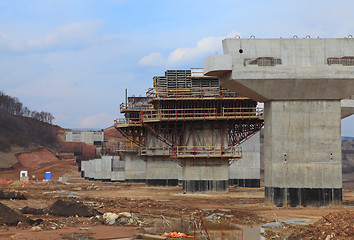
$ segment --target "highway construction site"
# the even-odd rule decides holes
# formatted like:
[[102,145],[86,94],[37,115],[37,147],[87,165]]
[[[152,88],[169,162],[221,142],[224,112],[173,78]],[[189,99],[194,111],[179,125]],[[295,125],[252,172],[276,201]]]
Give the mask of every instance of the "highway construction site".
[[[163,187],[147,186],[143,183],[97,182],[87,181],[81,178],[75,166],[66,167],[67,173],[63,175],[67,182],[51,181],[47,182],[26,184],[18,182],[6,183],[1,183],[1,190],[5,192],[16,192],[17,199],[2,199],[1,203],[40,224],[32,226],[23,219],[8,225],[2,225],[0,231],[0,239],[135,239],[139,233],[158,235],[176,231],[195,236],[196,239],[208,239],[207,235],[212,239],[261,239],[261,235],[269,239],[282,239],[293,234],[293,238],[287,239],[306,239],[317,238],[324,239],[329,235],[335,236],[335,239],[347,239],[353,235],[354,203],[354,179],[344,181],[343,200],[343,205],[323,208],[312,207],[300,208],[285,207],[281,208],[264,203],[264,187],[256,188],[246,188],[230,187],[228,193],[206,193],[182,194],[182,186],[170,187]],[[81,203],[89,209],[96,210],[102,214],[107,213],[113,213],[118,214],[128,212],[134,220],[130,222],[126,219],[120,218],[111,225],[105,222],[104,216],[97,213],[82,216],[82,211],[76,211],[79,207],[75,205]],[[73,203],[74,207],[65,206],[66,210],[60,209],[62,216],[51,212],[35,211],[33,209],[52,209],[59,199]],[[270,228],[263,225],[271,223]],[[4,223],[4,218],[0,216],[0,220]],[[20,199],[21,194],[27,199]],[[197,223],[198,228],[193,227]],[[2,214],[4,209],[0,208]]]
[[[46,239],[44,237],[70,239],[166,239],[170,238],[225,239],[352,239],[354,235],[354,172],[342,169],[342,155],[340,129],[340,120],[354,113],[354,57],[354,41],[350,39],[234,39],[223,40],[224,54],[211,56],[204,61],[204,69],[168,70],[162,75],[153,77],[153,85],[144,96],[129,96],[125,90],[125,101],[119,105],[122,116],[114,121],[114,131],[122,135],[112,140],[103,138],[104,131],[95,133],[90,147],[76,148],[75,142],[87,133],[65,131],[66,139],[60,143],[68,149],[73,146],[72,153],[54,153],[44,149],[32,151],[28,156],[18,157],[20,163],[3,174],[12,180],[27,166],[29,175],[24,181],[1,181],[2,213],[12,218],[0,218],[2,224],[0,237],[16,239]],[[32,176],[52,172],[52,179],[36,181]],[[44,162],[35,157],[30,154],[43,154]]]

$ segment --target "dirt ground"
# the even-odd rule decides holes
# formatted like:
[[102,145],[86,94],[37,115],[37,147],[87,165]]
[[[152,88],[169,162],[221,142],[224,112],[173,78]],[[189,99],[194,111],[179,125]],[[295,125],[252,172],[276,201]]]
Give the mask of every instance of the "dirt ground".
[[[333,223],[329,229],[330,233],[319,231],[318,226],[325,217],[335,222],[338,216],[344,216],[354,219],[354,179],[348,178],[344,181],[343,198],[343,205],[318,208],[284,207],[280,208],[264,204],[264,188],[256,188],[258,189],[230,187],[228,193],[207,193],[183,194],[181,187],[148,187],[143,184],[133,183],[90,182],[81,178],[74,164],[69,167],[67,165],[65,174],[59,170],[55,174],[66,178],[65,182],[52,181],[39,183],[22,183],[18,182],[0,183],[0,190],[7,192],[15,191],[23,194],[28,200],[15,200],[9,199],[1,200],[1,203],[16,211],[27,206],[31,208],[47,208],[59,199],[77,201],[97,210],[102,213],[113,213],[130,212],[140,224],[123,224],[132,226],[110,225],[102,225],[102,217],[59,217],[48,214],[40,215],[25,214],[26,216],[34,220],[39,218],[43,220],[38,228],[20,223],[12,228],[4,225],[0,227],[0,239],[135,239],[137,233],[145,233],[162,234],[169,231],[189,231],[189,235],[196,232],[186,227],[198,222],[201,226],[209,226],[209,239],[262,239],[259,232],[268,239],[282,239],[292,234],[303,233],[301,239],[354,239],[346,229]],[[291,220],[292,219],[308,219],[309,222],[288,225],[284,224],[281,228],[261,230],[260,226],[270,222]],[[306,232],[308,225],[323,235],[311,238],[310,233]],[[218,224],[238,226],[230,229],[222,227],[222,233],[218,229]],[[194,237],[198,239],[208,239],[206,234]],[[346,228],[354,229],[353,223],[348,222]],[[342,232],[344,238],[338,238]],[[213,229],[219,232],[213,234]],[[253,233],[246,233],[251,229]],[[229,238],[224,234],[231,234]]]

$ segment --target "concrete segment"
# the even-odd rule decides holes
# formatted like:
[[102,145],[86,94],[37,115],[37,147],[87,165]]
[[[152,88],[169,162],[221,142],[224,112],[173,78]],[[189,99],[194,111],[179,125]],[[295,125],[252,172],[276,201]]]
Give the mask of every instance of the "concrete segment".
[[93,178],[96,180],[100,180],[104,179],[102,177],[102,159],[95,159],[94,162],[95,165],[94,170],[94,174]]
[[[218,75],[223,86],[245,95],[255,100],[262,102],[272,100],[293,99],[291,100],[324,99],[343,99],[352,95],[354,87],[354,65],[350,65],[334,64],[328,65],[328,59],[340,58],[354,56],[354,39],[341,39],[227,39],[223,40],[224,57],[217,55],[208,57],[204,62],[204,71],[206,75]],[[269,61],[260,61],[261,66],[251,63],[258,58],[274,58],[273,62],[274,66],[266,66]],[[274,64],[278,58],[282,64]],[[232,62],[232,68],[230,71],[230,58]],[[224,69],[221,63],[226,62]],[[273,91],[276,85],[277,91]]]
[[352,99],[345,99],[341,100],[341,117],[342,119],[350,116],[354,114],[354,100]]
[[112,164],[113,156],[102,156],[101,161],[101,179],[105,181],[111,180],[112,176]]

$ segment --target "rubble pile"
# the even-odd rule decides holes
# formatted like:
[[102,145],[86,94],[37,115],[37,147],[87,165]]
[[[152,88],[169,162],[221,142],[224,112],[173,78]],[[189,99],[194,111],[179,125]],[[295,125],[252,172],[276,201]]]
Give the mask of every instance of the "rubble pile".
[[345,210],[343,211],[335,212],[324,216],[319,220],[313,224],[309,225],[299,232],[295,232],[289,236],[288,240],[303,239],[324,239],[328,240],[333,239],[339,240],[342,239],[353,239],[354,233],[354,210]]
[[16,212],[5,205],[1,203],[0,204],[0,224],[4,224],[10,226],[15,226],[20,222],[26,222],[30,224],[34,223],[35,222],[31,219],[27,217]]
[[97,216],[95,215],[100,215],[102,214],[98,211],[94,209],[92,209],[88,207],[81,202],[66,201],[59,199],[48,208],[48,213],[52,215],[59,216],[69,217],[69,216],[90,217]]
[[139,220],[135,218],[134,218],[132,214],[128,212],[122,212],[117,214],[115,213],[105,213],[103,216],[104,224],[109,225],[123,225],[130,226],[134,225],[138,226],[139,224]]
[[22,194],[16,191],[10,192],[5,192],[1,190],[0,191],[0,199],[12,199],[23,200],[27,200],[27,198]]

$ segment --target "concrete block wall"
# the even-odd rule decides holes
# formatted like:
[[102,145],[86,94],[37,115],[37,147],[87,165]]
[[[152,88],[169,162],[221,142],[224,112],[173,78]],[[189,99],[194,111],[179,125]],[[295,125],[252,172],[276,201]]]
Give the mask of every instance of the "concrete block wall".
[[94,177],[93,175],[94,180],[102,180],[102,159],[95,159],[94,162]]
[[85,178],[86,165],[87,161],[82,161],[80,162],[81,176],[83,178]]
[[99,131],[98,132],[92,131],[69,131],[65,132],[65,141],[86,142],[84,143],[90,144],[94,144],[94,142],[103,142],[104,138],[104,133]]
[[102,181],[111,181],[112,177],[112,164],[113,156],[102,156],[101,161],[101,166],[102,164],[101,171],[101,177]]
[[94,173],[95,161],[94,159],[92,160],[87,161],[87,172],[86,170],[87,176],[85,173],[85,177],[86,176],[88,180],[94,180],[94,176],[95,178]]
[[255,135],[248,139],[239,146],[242,147],[242,158],[238,160],[229,167],[229,185],[236,185],[240,187],[260,187],[260,132],[255,134]]

